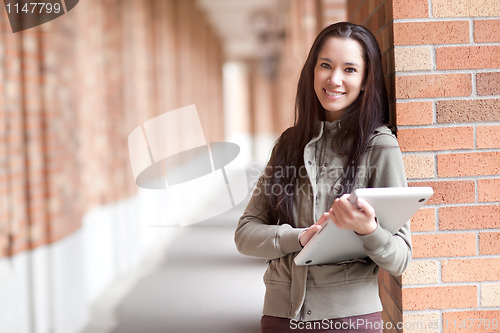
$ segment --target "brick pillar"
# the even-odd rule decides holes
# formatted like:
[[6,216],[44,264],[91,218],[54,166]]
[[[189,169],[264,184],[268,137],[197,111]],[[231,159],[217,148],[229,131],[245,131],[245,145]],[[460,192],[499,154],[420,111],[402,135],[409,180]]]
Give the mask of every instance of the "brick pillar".
[[492,0],[463,1],[457,0],[373,1],[351,0],[350,5],[357,10],[350,14],[363,24],[374,20],[376,9],[383,5],[391,9],[393,23],[389,23],[393,36],[393,60],[389,57],[388,65],[394,69],[394,92],[398,133],[410,186],[433,186],[435,194],[426,207],[412,219],[412,241],[414,248],[414,259],[407,272],[400,279],[381,274],[381,295],[384,302],[384,319],[390,321],[393,327],[386,332],[413,332],[417,331],[450,332],[460,331],[479,332],[498,331],[491,324],[500,317],[500,220],[499,193],[500,173],[500,2]]
[[500,5],[497,1],[479,0],[474,2],[433,0],[430,4],[414,2],[410,9],[404,1],[394,1],[394,30],[397,108],[400,144],[405,153],[407,170],[412,186],[431,185],[436,192],[427,210],[423,210],[413,225],[414,263],[403,277],[402,306],[404,320],[411,321],[415,316],[435,318],[445,332],[460,330],[462,324],[473,325],[473,331],[491,331],[491,327],[481,324],[479,320],[491,320],[500,318],[500,256],[500,233],[498,232],[500,211],[498,194],[500,167],[500,147],[498,139],[500,131],[500,70]]

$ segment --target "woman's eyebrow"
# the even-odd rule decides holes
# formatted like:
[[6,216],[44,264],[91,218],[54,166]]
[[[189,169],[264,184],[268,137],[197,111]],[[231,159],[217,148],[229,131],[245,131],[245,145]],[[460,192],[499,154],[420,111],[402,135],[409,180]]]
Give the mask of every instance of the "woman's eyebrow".
[[350,66],[355,66],[359,67],[361,66],[357,63],[353,62],[346,62],[345,65]]
[[[349,66],[355,66],[360,67],[360,65],[358,63],[354,62],[345,62],[344,65]],[[320,57],[319,60],[325,61],[331,63],[333,62],[330,58],[324,57]]]

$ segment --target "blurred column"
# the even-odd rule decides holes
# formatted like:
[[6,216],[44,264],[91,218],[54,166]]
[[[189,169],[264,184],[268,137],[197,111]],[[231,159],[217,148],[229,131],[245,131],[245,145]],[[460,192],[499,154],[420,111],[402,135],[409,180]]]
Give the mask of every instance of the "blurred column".
[[325,27],[329,25],[337,22],[346,21],[347,19],[347,0],[322,0],[321,3],[322,22],[322,26]]
[[241,149],[240,154],[247,154],[241,157],[246,163],[252,160],[251,122],[250,111],[250,102],[249,69],[247,63],[242,61],[233,61],[225,64],[223,68],[224,110],[224,119],[226,136],[226,140],[238,144]]
[[290,0],[284,12],[286,16],[284,32],[285,36],[281,51],[281,59],[274,89],[276,98],[276,108],[277,112],[274,119],[274,130],[279,133],[293,125],[294,113],[294,106],[297,83],[299,78],[300,72],[308,53],[309,49],[322,26],[322,5],[321,0]]
[[[252,127],[252,132],[254,136],[255,144],[254,152],[255,161],[265,163],[270,156],[270,152],[279,133],[275,133],[276,123],[275,115],[277,110],[277,98],[275,88],[275,83],[276,79],[273,73],[265,72],[261,62],[254,62],[252,65],[253,69],[251,78],[252,98],[252,114],[253,118]],[[275,66],[278,64],[274,64],[270,66]]]
[[[171,73],[176,77],[177,108],[190,105],[195,103],[208,141],[221,141],[224,137],[222,106],[220,102],[222,98],[222,75],[221,75],[223,60],[221,45],[208,23],[207,19],[196,5],[193,0],[174,1],[175,11],[175,49],[177,55],[175,73]],[[181,130],[184,124],[179,124]]]

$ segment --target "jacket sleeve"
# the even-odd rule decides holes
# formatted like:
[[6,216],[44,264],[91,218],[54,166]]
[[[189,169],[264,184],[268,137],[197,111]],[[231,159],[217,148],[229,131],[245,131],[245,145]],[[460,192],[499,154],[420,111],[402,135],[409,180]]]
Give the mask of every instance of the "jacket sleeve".
[[[401,275],[406,269],[411,261],[412,253],[410,225],[409,221],[394,235],[384,229],[379,225],[375,231],[367,235],[360,236],[366,251],[370,258],[380,267],[392,275],[397,276]],[[389,134],[383,133],[377,136],[373,141],[373,145],[367,154],[367,163],[369,166],[368,183],[368,187],[406,187],[407,185],[401,151],[395,137]]]
[[290,253],[300,251],[302,247],[299,242],[299,235],[303,228],[294,228],[288,224],[278,225],[270,225],[268,218],[268,200],[263,183],[263,175],[259,181],[242,216],[240,218],[235,234],[235,241],[238,251],[243,254],[253,256],[269,259],[273,259],[285,256]]

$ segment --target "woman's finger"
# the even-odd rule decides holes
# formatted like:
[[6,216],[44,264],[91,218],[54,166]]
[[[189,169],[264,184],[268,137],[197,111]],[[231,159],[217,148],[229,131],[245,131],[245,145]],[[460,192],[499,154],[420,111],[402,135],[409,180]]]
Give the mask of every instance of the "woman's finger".
[[365,200],[361,198],[358,198],[358,205],[361,211],[363,211],[366,216],[370,217],[370,218],[375,216],[375,211],[373,207]]
[[326,213],[323,213],[319,220],[316,222],[316,226],[317,225],[323,226],[328,220],[330,216],[329,212],[324,212]]
[[339,208],[342,209],[343,215],[348,218],[352,219],[353,217],[353,211],[356,209],[349,200],[349,195],[346,195],[346,194],[341,197],[340,196],[339,203],[340,203]]
[[299,243],[302,245],[300,246],[305,246],[316,233],[320,230],[321,230],[321,225],[315,224],[313,224],[313,225],[303,231],[299,237]]
[[344,221],[348,219],[352,219],[353,215],[351,210],[352,208],[350,203],[345,197],[341,197],[336,199],[331,207],[334,213],[335,218],[340,221]]

